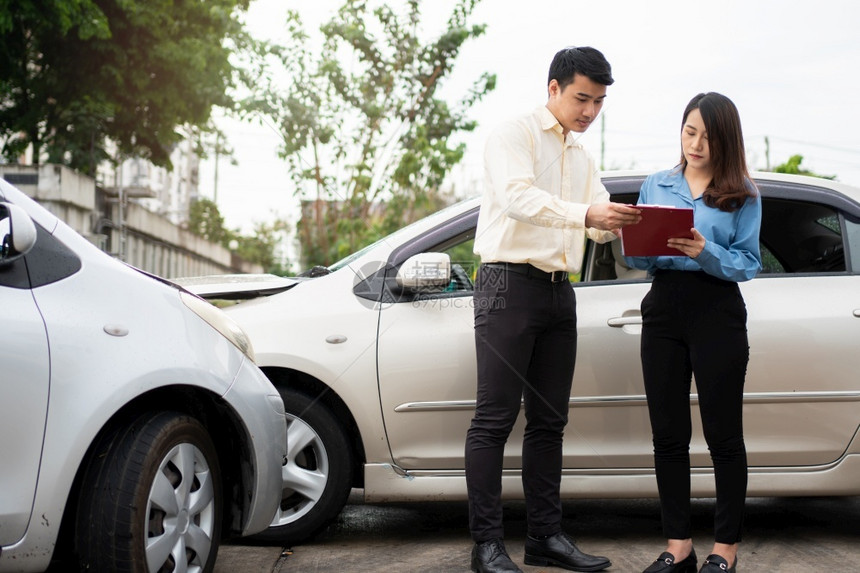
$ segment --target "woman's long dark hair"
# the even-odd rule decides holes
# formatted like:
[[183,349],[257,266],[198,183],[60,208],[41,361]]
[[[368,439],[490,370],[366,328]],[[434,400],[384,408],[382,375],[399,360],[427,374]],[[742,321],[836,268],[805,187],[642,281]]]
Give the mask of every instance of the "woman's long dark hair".
[[[756,196],[747,170],[744,143],[738,110],[732,101],[725,96],[714,92],[697,94],[688,104],[684,112],[682,122],[682,131],[691,110],[699,109],[707,132],[710,158],[713,169],[713,178],[703,195],[703,199],[707,205],[728,212],[732,212],[740,208],[746,200]],[[682,170],[688,165],[682,149],[680,166]]]

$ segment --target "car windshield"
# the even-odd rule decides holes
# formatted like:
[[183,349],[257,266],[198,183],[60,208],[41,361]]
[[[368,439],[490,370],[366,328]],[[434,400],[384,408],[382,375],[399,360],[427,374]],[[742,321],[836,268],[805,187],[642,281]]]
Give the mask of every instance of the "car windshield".
[[395,235],[403,230],[403,228],[393,234],[382,238],[369,245],[366,246],[328,267],[330,271],[334,272],[339,269],[350,264],[350,263],[364,255],[364,254],[383,242],[391,239],[393,235]]
[[[368,245],[335,263],[328,267],[329,271],[333,272],[353,262],[377,246],[383,243],[389,242],[393,245],[400,243],[399,235],[408,233],[415,225],[427,225],[427,217],[414,222]],[[446,213],[450,210],[456,209],[460,204],[469,199],[463,201],[459,201],[441,209],[429,216],[434,218],[439,217],[444,218]]]

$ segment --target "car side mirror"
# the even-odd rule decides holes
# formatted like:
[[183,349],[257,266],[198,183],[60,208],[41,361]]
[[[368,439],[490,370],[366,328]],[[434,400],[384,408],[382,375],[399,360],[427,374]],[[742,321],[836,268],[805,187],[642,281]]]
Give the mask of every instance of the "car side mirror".
[[31,250],[35,244],[37,235],[35,224],[26,212],[19,206],[4,202],[0,202],[0,266],[8,264],[19,258]]
[[449,255],[445,253],[431,252],[426,252],[411,256],[401,265],[396,277],[397,284],[402,288],[417,292],[437,292],[448,286],[451,280],[451,264]]

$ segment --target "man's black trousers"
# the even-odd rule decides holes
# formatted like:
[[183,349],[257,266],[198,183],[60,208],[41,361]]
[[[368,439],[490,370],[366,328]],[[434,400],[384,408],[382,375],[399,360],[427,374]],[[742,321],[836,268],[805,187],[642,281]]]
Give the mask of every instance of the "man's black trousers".
[[576,305],[574,291],[568,279],[555,282],[539,273],[529,276],[501,268],[481,265],[475,285],[475,336],[477,359],[477,402],[475,415],[467,432],[465,452],[471,535],[476,542],[504,537],[501,495],[501,478],[503,469],[520,469],[517,463],[504,457],[505,444],[523,404],[526,422],[522,452],[522,481],[526,500],[528,535],[550,535],[560,531],[562,515],[559,491],[562,465],[562,439],[568,417],[569,401],[576,355]]

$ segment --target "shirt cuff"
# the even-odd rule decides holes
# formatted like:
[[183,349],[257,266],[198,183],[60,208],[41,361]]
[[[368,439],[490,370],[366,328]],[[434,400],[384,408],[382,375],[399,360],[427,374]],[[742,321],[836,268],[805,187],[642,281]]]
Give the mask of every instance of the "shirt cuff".
[[567,209],[567,219],[572,227],[586,229],[585,221],[587,212],[590,205],[578,203],[570,203]]

